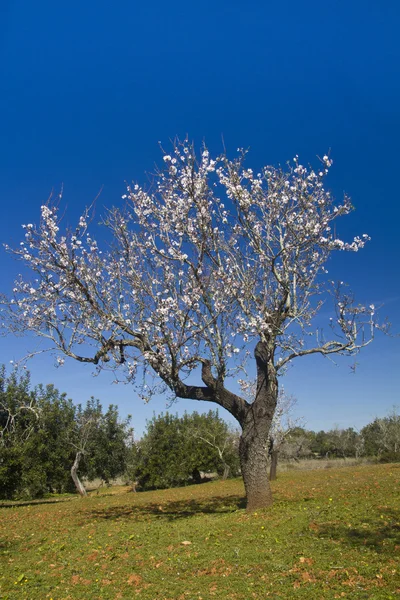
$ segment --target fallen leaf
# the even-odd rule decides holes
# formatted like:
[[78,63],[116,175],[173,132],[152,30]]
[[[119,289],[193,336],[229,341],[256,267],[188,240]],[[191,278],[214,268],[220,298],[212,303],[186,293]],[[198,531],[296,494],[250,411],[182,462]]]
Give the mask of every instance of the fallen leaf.
[[127,580],[128,585],[133,585],[137,586],[141,583],[142,579],[139,575],[133,574],[129,576],[128,581]]

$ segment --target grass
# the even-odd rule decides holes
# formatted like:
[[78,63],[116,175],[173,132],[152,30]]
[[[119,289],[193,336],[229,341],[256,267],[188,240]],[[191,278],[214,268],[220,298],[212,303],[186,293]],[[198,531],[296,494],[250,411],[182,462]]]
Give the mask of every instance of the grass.
[[302,472],[290,471],[282,474],[274,484],[275,504],[270,510],[247,515],[243,507],[243,487],[241,481],[233,480],[169,490],[133,494],[121,487],[102,491],[85,499],[69,497],[18,506],[3,506],[0,510],[0,596],[2,600],[21,599],[60,600],[81,599],[205,600],[217,598],[237,600],[302,598],[323,600],[332,598],[371,599],[394,599],[399,595],[400,505],[399,499],[400,463]]
[[358,466],[370,464],[377,464],[377,461],[369,457],[351,458],[314,458],[295,460],[285,460],[279,461],[278,468],[280,473],[290,470],[298,470],[302,471],[306,470],[325,469],[333,468]]

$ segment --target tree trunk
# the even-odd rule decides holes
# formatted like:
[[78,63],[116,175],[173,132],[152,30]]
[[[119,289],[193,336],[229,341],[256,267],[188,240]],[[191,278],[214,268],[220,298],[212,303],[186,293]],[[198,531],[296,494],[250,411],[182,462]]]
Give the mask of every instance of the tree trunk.
[[84,486],[83,485],[78,476],[78,469],[80,461],[82,457],[82,452],[78,451],[76,454],[75,459],[73,465],[71,469],[71,475],[78,493],[82,496],[87,496],[87,493]]
[[241,423],[242,427],[242,434],[240,440],[239,451],[242,473],[247,499],[247,510],[252,511],[272,506],[272,494],[268,478],[268,455],[269,433],[277,402],[278,388],[276,373],[273,361],[274,346],[265,342],[258,342],[255,351],[257,370],[257,384],[256,397],[253,403],[249,405],[244,418]]
[[276,450],[272,450],[270,454],[271,461],[270,466],[270,481],[272,481],[276,480],[277,476],[278,453]]
[[273,504],[272,494],[268,478],[268,453],[267,449],[268,439],[268,433],[265,435],[260,435],[257,431],[258,428],[254,424],[243,428],[239,446],[239,452],[242,475],[245,487],[247,502],[247,510],[251,512],[263,508],[267,508]]
[[270,339],[264,339],[258,342],[254,352],[257,370],[257,385],[254,401],[250,403],[226,389],[223,385],[213,374],[210,361],[202,360],[202,380],[206,387],[200,386],[187,385],[176,376],[171,375],[172,379],[166,378],[161,372],[157,372],[178,397],[196,400],[204,400],[217,403],[228,411],[241,424],[242,432],[239,447],[241,470],[247,497],[247,510],[252,511],[268,507],[272,504],[272,496],[267,473],[268,465],[268,444],[269,434],[277,403],[278,391],[277,375],[274,363],[275,345],[275,337],[271,334]]
[[230,466],[228,464],[224,463],[224,469],[222,477],[223,480],[226,480],[229,476],[230,470]]

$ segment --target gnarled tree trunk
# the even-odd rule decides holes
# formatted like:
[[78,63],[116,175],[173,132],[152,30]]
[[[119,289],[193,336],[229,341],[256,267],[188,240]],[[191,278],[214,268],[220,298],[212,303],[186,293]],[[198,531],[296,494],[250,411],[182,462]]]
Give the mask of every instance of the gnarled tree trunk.
[[256,397],[253,403],[248,406],[245,417],[241,423],[242,429],[239,450],[242,474],[247,498],[247,510],[252,511],[272,505],[272,494],[268,477],[268,451],[269,433],[277,402],[278,388],[276,372],[273,362],[273,345],[266,342],[258,342],[255,351],[257,370],[257,384]]
[[272,494],[268,478],[268,467],[267,452],[268,434],[261,430],[265,428],[258,427],[256,422],[251,422],[251,417],[243,427],[241,438],[240,437],[239,451],[241,470],[246,492],[247,502],[247,510],[252,511],[272,505]]
[[78,470],[80,461],[82,457],[82,452],[78,451],[76,454],[74,462],[72,467],[71,468],[71,475],[78,493],[82,496],[87,496],[87,493],[85,488],[80,480],[78,476]]

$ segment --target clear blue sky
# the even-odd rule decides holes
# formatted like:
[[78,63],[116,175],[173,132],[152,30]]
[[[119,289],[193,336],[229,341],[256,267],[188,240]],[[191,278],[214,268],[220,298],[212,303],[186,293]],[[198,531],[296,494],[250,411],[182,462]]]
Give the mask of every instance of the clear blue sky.
[[[361,301],[383,304],[381,315],[390,317],[395,332],[400,332],[399,172],[400,154],[400,3],[396,0],[309,2],[234,1],[190,2],[79,1],[67,2],[1,0],[0,5],[0,241],[18,244],[23,235],[21,223],[38,222],[40,204],[63,183],[70,221],[103,189],[98,206],[119,202],[126,180],[145,181],[145,175],[161,157],[156,143],[187,134],[198,143],[205,139],[211,150],[220,151],[222,135],[229,154],[239,146],[250,147],[249,167],[282,163],[298,154],[305,163],[330,150],[334,163],[328,183],[339,198],[345,190],[352,198],[357,210],[340,225],[343,237],[367,233],[373,238],[366,249],[356,255],[338,255],[330,265],[331,276],[349,282]],[[284,379],[285,388],[298,398],[298,413],[304,416],[309,428],[328,428],[334,425],[359,427],[400,402],[400,338],[380,339],[359,356],[356,375],[350,375],[349,360],[341,360],[338,368],[322,358],[301,358]],[[34,382],[52,382],[76,401],[85,401],[92,393],[105,404],[117,402],[122,414],[133,413],[133,425],[141,432],[146,418],[166,407],[161,398],[144,407],[130,386],[112,386],[107,375],[94,378],[85,366],[72,363],[56,371],[50,355],[30,363]],[[35,342],[8,337],[0,340],[0,363],[20,358]],[[20,266],[0,250],[1,292],[9,291]],[[180,400],[176,410],[210,407]]]

